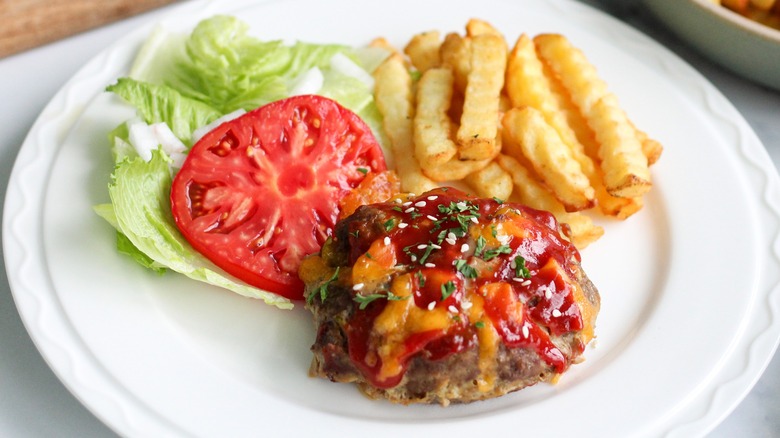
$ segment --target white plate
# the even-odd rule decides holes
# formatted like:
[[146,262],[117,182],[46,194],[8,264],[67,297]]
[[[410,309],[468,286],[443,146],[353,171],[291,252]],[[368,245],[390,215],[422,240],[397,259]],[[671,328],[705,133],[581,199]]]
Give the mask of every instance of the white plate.
[[675,33],[712,60],[744,77],[776,89],[780,91],[780,30],[753,21],[722,6],[714,4],[708,0],[643,0],[647,7]]
[[556,385],[540,385],[496,400],[446,408],[431,406],[402,407],[363,398],[354,387],[306,377],[314,328],[303,308],[287,312],[174,275],[156,276],[115,251],[112,231],[90,208],[107,200],[106,186],[111,164],[105,133],[132,113],[101,90],[127,71],[131,58],[151,28],[139,29],[93,59],[55,96],[34,125],[19,154],[9,183],[3,228],[7,270],[18,309],[37,347],[68,388],[105,423],[126,436],[270,436],[337,431],[385,436],[473,435],[519,429],[526,436],[697,436],[711,429],[741,400],[763,371],[780,338],[780,182],[758,138],[726,99],[691,68],[638,32],[588,7],[565,0],[542,2],[446,0],[430,1],[396,0],[381,7],[357,0],[292,0],[272,2],[186,3],[163,24],[182,29],[217,12],[232,13],[251,23],[258,37],[363,44],[380,34],[401,47],[413,33],[424,30],[461,31],[469,17],[487,18],[512,40],[520,33],[562,32],[587,53],[637,125],[665,144],[665,154],[653,170],[655,186],[642,211],[625,223],[606,221],[606,236],[583,252],[585,268],[601,291],[603,304],[597,327],[598,345]]

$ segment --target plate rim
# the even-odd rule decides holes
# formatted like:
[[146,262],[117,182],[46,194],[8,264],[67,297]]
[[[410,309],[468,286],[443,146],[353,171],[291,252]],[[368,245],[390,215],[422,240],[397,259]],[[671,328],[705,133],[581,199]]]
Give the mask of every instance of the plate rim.
[[[123,433],[133,430],[127,413],[120,415],[126,418],[115,418],[95,408],[93,401],[83,392],[94,390],[91,385],[78,381],[78,376],[69,375],[73,370],[64,369],[58,361],[59,352],[55,351],[59,345],[49,346],[44,345],[51,340],[45,330],[35,325],[41,322],[34,319],[27,301],[30,297],[24,295],[41,284],[33,285],[18,276],[19,268],[27,267],[28,258],[18,262],[12,259],[12,255],[18,255],[13,245],[18,244],[18,237],[10,231],[18,226],[18,220],[12,219],[19,211],[30,207],[29,199],[25,199],[24,189],[19,182],[24,174],[33,166],[41,164],[35,160],[30,161],[31,150],[37,139],[39,150],[45,142],[40,141],[57,122],[68,124],[62,120],[75,117],[71,111],[65,111],[78,99],[73,91],[78,88],[79,82],[91,73],[101,62],[106,63],[119,49],[135,39],[141,40],[141,36],[149,32],[154,23],[149,23],[117,41],[97,55],[71,78],[46,106],[33,125],[18,154],[10,176],[4,212],[3,229],[5,258],[11,290],[25,326],[42,355],[58,377],[83,404],[110,427]],[[704,82],[709,88],[707,95],[721,105],[723,110],[738,114],[742,124],[739,129],[743,139],[741,149],[745,148],[751,153],[758,152],[759,160],[751,163],[759,171],[763,173],[767,181],[767,191],[778,192],[778,179],[776,169],[765,166],[767,161],[771,165],[771,160],[765,159],[762,163],[761,158],[769,158],[764,148],[754,152],[752,145],[763,146],[747,124],[729,102],[706,79],[699,75],[699,80]],[[207,14],[208,7],[214,3],[206,1],[194,1],[174,10],[160,19],[162,20],[194,7],[199,14]],[[698,74],[682,60],[674,55],[676,63],[671,68],[683,69],[681,74]],[[780,207],[769,202],[770,198],[764,196],[766,206],[776,214],[771,218],[777,221],[780,217]],[[769,326],[777,331],[777,309],[773,307],[774,325]],[[776,259],[779,238],[776,233],[774,241],[774,254]],[[765,368],[773,354],[769,354],[760,370]],[[774,341],[773,351],[777,348],[779,338]],[[245,2],[257,5],[270,2]],[[201,10],[195,7],[199,5],[206,6]],[[725,417],[729,411],[719,413]],[[711,409],[704,417],[712,414]],[[757,381],[760,372],[754,377]],[[558,0],[562,3],[569,0]],[[43,184],[43,192],[47,185]],[[734,407],[740,401],[736,400]],[[62,144],[58,144],[58,151]],[[111,417],[111,421],[105,419]],[[747,393],[748,388],[743,392]]]

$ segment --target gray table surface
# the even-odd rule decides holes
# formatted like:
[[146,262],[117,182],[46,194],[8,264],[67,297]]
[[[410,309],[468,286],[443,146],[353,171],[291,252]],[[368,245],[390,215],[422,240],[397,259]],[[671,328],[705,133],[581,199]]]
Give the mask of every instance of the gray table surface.
[[[90,413],[60,382],[36,349],[17,312],[11,293],[6,272],[4,268],[0,273],[0,437],[109,437],[115,434]],[[145,14],[36,49],[0,60],[0,120],[4,121],[0,134],[0,210],[5,199],[5,193],[15,157],[29,129],[48,101],[80,67],[97,53],[133,29],[169,11],[171,6]],[[733,103],[756,132],[768,151],[776,168],[780,166],[780,92],[761,87],[736,76],[699,55],[668,32],[641,8],[631,7],[616,14],[625,21],[669,48],[704,75]],[[780,354],[775,354],[765,373],[744,400],[709,436],[714,437],[780,437]],[[597,0],[582,0],[592,6],[602,8]]]

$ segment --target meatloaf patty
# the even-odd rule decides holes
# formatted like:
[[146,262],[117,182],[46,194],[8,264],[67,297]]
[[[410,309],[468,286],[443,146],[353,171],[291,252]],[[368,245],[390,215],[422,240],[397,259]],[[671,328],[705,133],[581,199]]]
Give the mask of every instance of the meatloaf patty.
[[416,197],[400,197],[389,202],[360,207],[355,213],[337,224],[333,238],[325,244],[320,254],[306,258],[299,273],[306,285],[307,306],[312,312],[317,330],[310,373],[337,382],[355,382],[366,395],[399,403],[464,403],[498,396],[544,381],[551,381],[578,361],[592,335],[600,302],[598,292],[582,270],[578,250],[568,241],[566,232],[549,213],[491,199],[474,199],[455,189],[440,188]]

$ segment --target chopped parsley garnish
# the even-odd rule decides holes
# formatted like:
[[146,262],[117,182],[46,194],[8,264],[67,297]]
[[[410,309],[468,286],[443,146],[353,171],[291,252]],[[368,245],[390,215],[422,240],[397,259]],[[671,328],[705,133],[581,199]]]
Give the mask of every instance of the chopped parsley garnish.
[[433,251],[435,249],[431,241],[429,241],[421,255],[415,254],[416,253],[412,250],[420,245],[415,244],[404,247],[402,251],[412,258],[412,260],[422,265],[426,263],[426,261]]
[[522,278],[526,279],[531,277],[530,272],[526,266],[526,262],[523,257],[518,255],[514,258],[515,268],[515,277]]
[[419,262],[421,264],[425,264],[427,259],[431,254],[434,249],[430,242],[429,242],[422,256],[420,257]]
[[392,230],[396,226],[395,219],[391,218],[383,224],[384,226],[385,231],[388,232]]
[[306,300],[309,305],[313,300],[315,295],[319,294],[321,302],[323,302],[327,299],[328,288],[331,283],[337,279],[339,273],[340,267],[337,267],[331,277],[320,285],[316,290],[308,295]]
[[368,173],[368,170],[369,169],[360,167],[356,169],[361,173],[365,175]]
[[483,321],[480,320],[480,321],[475,322],[474,326],[479,329],[484,328],[485,325]]
[[418,281],[418,285],[420,288],[424,287],[426,280],[425,276],[423,275],[421,271],[417,271],[415,275],[416,275]]
[[450,297],[455,290],[456,288],[455,284],[451,281],[449,281],[443,284],[442,284],[441,288],[442,296],[441,301],[443,301]]
[[360,294],[355,295],[353,299],[359,304],[359,310],[363,310],[372,302],[379,299],[386,297],[386,295],[384,294],[375,293],[375,294],[364,295]]
[[496,197],[493,197],[492,199],[499,204],[503,204],[504,202],[505,201],[501,199]]
[[443,204],[439,204],[438,207],[439,212],[448,215],[448,218],[437,221],[434,225],[434,229],[438,229],[443,221],[454,219],[459,223],[461,232],[465,234],[468,230],[469,224],[480,217],[479,208],[469,201],[452,201],[447,205]]
[[476,269],[467,263],[466,259],[460,259],[455,261],[455,266],[458,271],[464,275],[464,277],[471,279],[476,279],[478,276]]
[[474,256],[479,257],[481,257],[482,253],[484,250],[486,244],[486,240],[483,236],[479,236],[476,240],[476,244],[475,249]]
[[394,294],[388,291],[387,293],[377,293],[365,295],[358,294],[354,296],[353,300],[359,304],[359,309],[364,310],[369,304],[378,299],[386,299],[390,301],[399,301],[407,299],[411,296],[409,295],[401,297]]
[[496,257],[501,254],[508,254],[512,252],[512,248],[507,245],[502,245],[495,249],[486,250],[484,253],[483,260],[488,261]]

